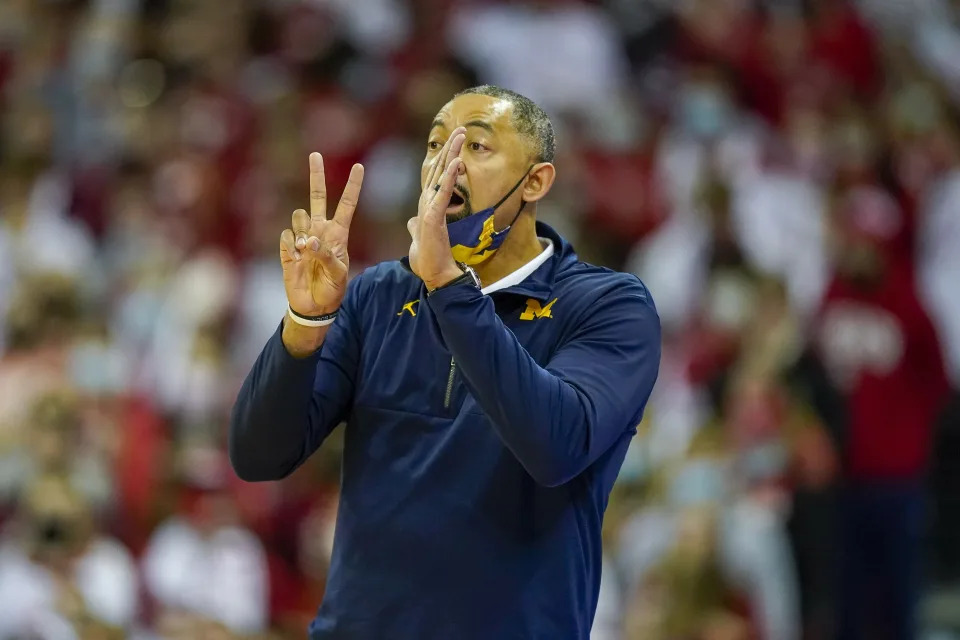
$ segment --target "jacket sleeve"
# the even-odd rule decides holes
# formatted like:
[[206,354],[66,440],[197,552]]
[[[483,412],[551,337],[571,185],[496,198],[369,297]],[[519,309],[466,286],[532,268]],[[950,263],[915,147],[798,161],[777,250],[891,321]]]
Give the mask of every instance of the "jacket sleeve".
[[[436,292],[427,299],[443,337],[476,401],[489,417],[501,439],[536,481],[547,486],[561,485],[584,471],[624,434],[638,424],[658,373],[660,357],[660,321],[646,288],[636,279],[631,283],[608,291],[594,303],[573,333],[544,368],[537,364],[495,313],[493,301],[474,288],[460,285]],[[561,309],[562,299],[554,305],[554,313]],[[544,318],[536,322],[556,321]]]
[[241,479],[252,482],[282,479],[292,473],[315,451],[334,428],[345,419],[353,398],[361,345],[357,298],[360,277],[351,282],[337,318],[329,330],[320,349],[309,357],[298,360],[289,354],[282,342],[282,324],[267,343],[242,385],[231,413],[228,448],[232,467]]

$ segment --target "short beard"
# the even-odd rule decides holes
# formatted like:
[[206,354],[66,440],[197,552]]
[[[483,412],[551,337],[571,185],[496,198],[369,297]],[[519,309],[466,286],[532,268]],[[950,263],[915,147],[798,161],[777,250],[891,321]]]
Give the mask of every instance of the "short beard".
[[463,219],[469,216],[473,213],[469,197],[464,197],[464,203],[462,208],[458,213],[446,215],[446,223],[449,224]]
[[455,214],[450,214],[446,215],[446,223],[449,224],[462,220],[473,214],[466,206],[461,211]]

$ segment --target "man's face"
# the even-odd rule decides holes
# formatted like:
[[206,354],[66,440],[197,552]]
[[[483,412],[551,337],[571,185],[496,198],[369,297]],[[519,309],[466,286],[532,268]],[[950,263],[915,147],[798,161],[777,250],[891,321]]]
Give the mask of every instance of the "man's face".
[[884,267],[884,257],[874,242],[863,238],[847,239],[842,246],[838,260],[838,267],[841,273],[857,284],[869,285],[874,283],[881,278]]
[[[521,178],[532,162],[532,155],[529,142],[518,134],[512,123],[513,104],[508,101],[486,96],[469,94],[458,97],[446,104],[436,116],[428,136],[426,154],[421,170],[421,187],[426,187],[425,183],[431,170],[440,159],[441,151],[451,132],[459,126],[466,127],[466,136],[460,156],[463,162],[446,215],[448,224],[496,204]],[[508,224],[521,205],[522,186],[497,210],[496,227],[501,228]]]

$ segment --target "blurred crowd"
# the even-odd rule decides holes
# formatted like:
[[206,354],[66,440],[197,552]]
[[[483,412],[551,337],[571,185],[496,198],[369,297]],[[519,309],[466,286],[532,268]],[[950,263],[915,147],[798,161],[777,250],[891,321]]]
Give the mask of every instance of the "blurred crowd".
[[341,432],[289,480],[264,486],[237,481],[224,454],[226,418],[239,385],[286,308],[277,254],[280,232],[307,198],[307,153],[323,153],[330,199],[336,200],[354,161],[366,165],[366,178],[351,238],[352,269],[405,255],[428,123],[451,94],[484,81],[525,93],[549,112],[558,132],[558,179],[539,216],[571,241],[585,260],[638,274],[654,293],[665,331],[659,381],[606,511],[605,568],[593,640],[781,640],[835,638],[949,638],[960,631],[960,52],[960,3],[956,0],[104,0],[5,0],[0,12],[0,639],[298,638],[321,601],[335,518]]

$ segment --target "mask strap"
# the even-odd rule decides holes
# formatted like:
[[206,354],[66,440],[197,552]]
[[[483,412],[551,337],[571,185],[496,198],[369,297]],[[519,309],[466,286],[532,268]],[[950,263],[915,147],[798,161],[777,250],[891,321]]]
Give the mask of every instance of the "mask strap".
[[[532,164],[530,166],[520,179],[507,193],[503,198],[495,204],[492,208],[494,212],[517,190],[527,177],[530,170],[536,165]],[[511,222],[506,228],[510,228],[524,209],[527,201],[522,201],[521,206]]]
[[522,200],[521,206],[518,210],[516,214],[509,224],[507,225],[506,229],[508,229],[513,226],[513,225],[523,211],[527,202]]
[[530,170],[535,165],[531,165],[520,179],[501,199],[491,208],[495,211],[517,190],[526,178]]

